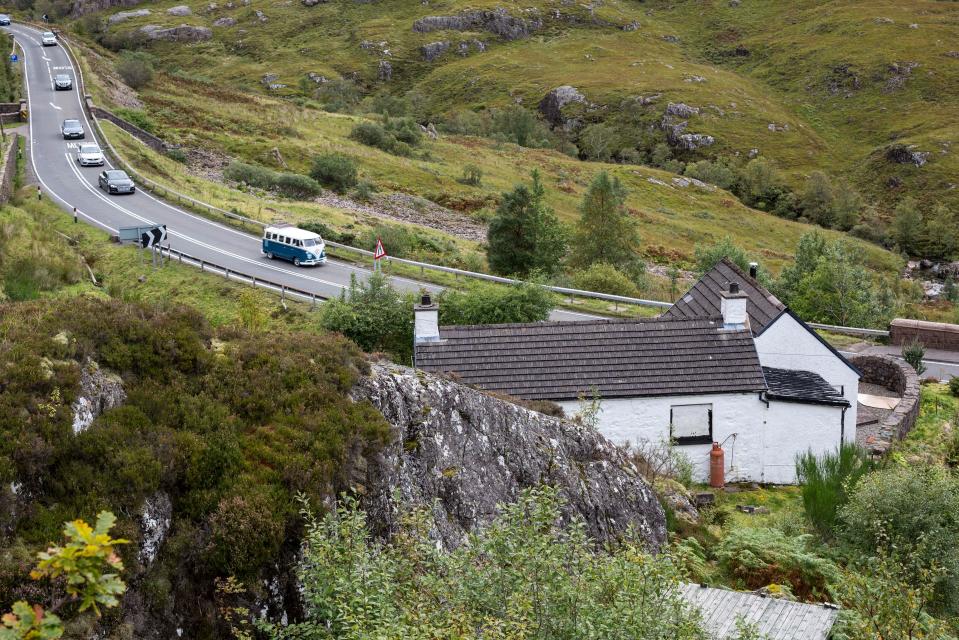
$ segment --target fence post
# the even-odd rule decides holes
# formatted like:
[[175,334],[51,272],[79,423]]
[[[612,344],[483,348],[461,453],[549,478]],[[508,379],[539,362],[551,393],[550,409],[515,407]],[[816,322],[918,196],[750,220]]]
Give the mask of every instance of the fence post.
[[311,311],[316,309],[316,297],[315,293],[311,293]]
[[286,285],[281,285],[281,300],[285,300]]
[[256,288],[257,284],[257,280],[255,275],[250,277],[252,277],[252,284],[253,288]]
[[204,262],[201,258],[200,263],[200,267],[202,273],[204,270]]
[[224,275],[225,279],[229,280],[230,270],[229,268],[224,268]]

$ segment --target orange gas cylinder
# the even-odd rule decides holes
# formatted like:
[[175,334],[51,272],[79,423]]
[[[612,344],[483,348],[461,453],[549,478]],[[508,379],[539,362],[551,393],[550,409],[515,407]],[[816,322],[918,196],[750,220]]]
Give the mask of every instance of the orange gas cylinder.
[[710,454],[710,486],[714,488],[723,488],[725,483],[724,472],[724,451],[717,442],[713,442]]

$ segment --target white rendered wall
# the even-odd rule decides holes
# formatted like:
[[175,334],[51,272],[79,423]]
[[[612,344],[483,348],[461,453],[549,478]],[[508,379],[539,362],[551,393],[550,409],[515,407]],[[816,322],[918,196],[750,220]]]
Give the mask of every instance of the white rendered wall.
[[761,364],[765,366],[778,368],[810,371],[818,374],[833,386],[842,386],[844,397],[851,403],[845,417],[845,441],[855,442],[859,378],[857,374],[791,316],[785,312],[754,341]]
[[[761,481],[763,448],[761,434],[766,405],[760,401],[758,393],[689,395],[645,398],[609,399],[602,400],[599,418],[599,431],[616,444],[668,441],[670,437],[670,409],[673,405],[696,404],[713,404],[713,440],[724,444],[727,481],[740,480]],[[694,466],[694,478],[702,483],[708,480],[710,444],[678,446],[689,457]],[[560,401],[560,405],[570,417],[581,409],[577,401]],[[735,437],[727,437],[735,433]]]
[[[694,404],[711,404],[713,409],[713,441],[723,443],[726,482],[744,481],[786,484],[795,482],[794,460],[796,455],[810,449],[817,453],[834,450],[839,442],[842,407],[770,401],[768,408],[757,393],[676,396],[601,400],[598,431],[616,444],[669,441],[670,435],[670,408],[675,405]],[[695,481],[708,482],[710,444],[676,445],[693,463]],[[559,401],[567,415],[574,416],[581,406],[575,401]]]

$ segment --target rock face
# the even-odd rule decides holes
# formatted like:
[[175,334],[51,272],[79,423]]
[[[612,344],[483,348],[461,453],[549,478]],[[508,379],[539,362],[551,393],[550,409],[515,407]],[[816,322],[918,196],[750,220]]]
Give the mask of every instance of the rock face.
[[450,41],[438,41],[421,46],[421,54],[424,60],[428,62],[432,62],[447,52],[450,47]]
[[527,20],[511,16],[504,8],[498,8],[491,11],[468,11],[454,16],[429,16],[416,20],[413,25],[413,30],[417,32],[428,32],[440,30],[469,31],[487,31],[496,35],[507,41],[522,39],[528,37],[530,33],[542,27],[542,21],[538,19]]
[[169,15],[182,17],[192,15],[192,11],[190,7],[185,5],[178,5],[180,6],[175,6],[168,9],[167,12]]
[[109,24],[117,24],[130,19],[151,15],[151,11],[148,9],[140,9],[136,10],[119,12],[110,16],[107,20]]
[[150,566],[157,556],[171,525],[172,519],[172,503],[168,495],[163,492],[158,492],[144,502],[140,515],[141,541],[139,553],[139,558],[145,566]]
[[128,7],[140,4],[144,0],[74,0],[71,15],[75,17],[79,17],[89,13],[106,10],[117,7]]
[[208,40],[212,38],[212,30],[207,27],[203,27],[183,24],[176,27],[166,28],[156,25],[146,25],[138,31],[150,40],[163,40],[175,42],[196,42]]
[[715,141],[714,137],[706,134],[683,134],[678,136],[677,141],[677,146],[687,150],[693,150],[704,147],[713,145]]
[[887,148],[885,154],[888,161],[898,164],[913,164],[919,167],[923,166],[927,163],[930,156],[930,152],[916,151],[913,145],[894,144]]
[[684,103],[675,103],[669,102],[666,109],[666,114],[676,116],[682,118],[687,118],[699,114],[700,110],[698,108],[687,105]]
[[539,103],[538,108],[541,114],[554,126],[560,126],[567,127],[569,120],[563,113],[563,109],[567,106],[574,103],[585,104],[587,103],[585,96],[575,88],[569,85],[564,85],[553,89],[547,93]]
[[126,395],[121,378],[114,374],[102,371],[95,362],[89,361],[81,367],[80,391],[77,398],[72,407],[74,415],[73,426],[73,434],[79,434],[88,428],[98,416],[108,410],[121,405],[126,399]]
[[378,535],[388,535],[397,530],[401,504],[431,508],[434,525],[431,535],[447,549],[459,545],[468,533],[491,522],[498,512],[498,505],[515,500],[522,489],[545,483],[558,487],[567,501],[564,518],[582,518],[591,537],[598,542],[616,540],[632,529],[656,550],[666,541],[665,514],[654,493],[622,450],[593,430],[534,412],[433,375],[391,364],[375,363],[352,391],[353,399],[370,401],[393,426],[393,440],[376,459],[368,462],[363,503]]

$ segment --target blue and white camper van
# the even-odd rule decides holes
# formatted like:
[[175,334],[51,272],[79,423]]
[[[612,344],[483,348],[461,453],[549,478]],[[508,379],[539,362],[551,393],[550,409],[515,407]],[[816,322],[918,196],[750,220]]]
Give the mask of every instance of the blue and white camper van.
[[306,265],[321,265],[326,263],[325,243],[319,234],[284,224],[266,227],[262,242],[262,253],[271,259],[279,258],[291,261],[295,266]]

